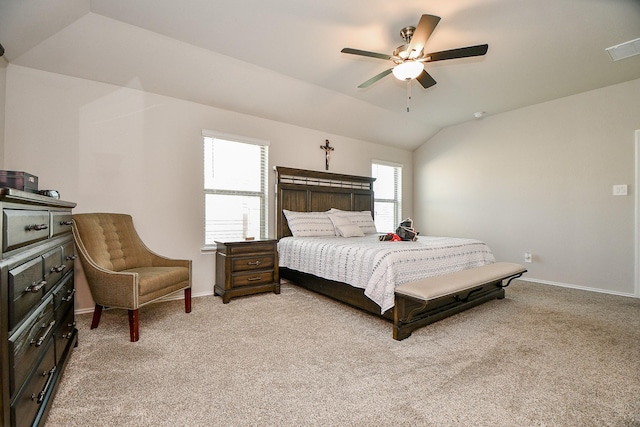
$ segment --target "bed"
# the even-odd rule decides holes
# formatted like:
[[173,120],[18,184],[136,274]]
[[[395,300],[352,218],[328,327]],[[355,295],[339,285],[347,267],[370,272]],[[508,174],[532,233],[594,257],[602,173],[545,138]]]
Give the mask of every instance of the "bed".
[[[410,284],[428,277],[447,277],[451,273],[494,264],[495,258],[486,244],[474,239],[420,236],[416,242],[386,242],[378,240],[378,233],[370,228],[361,214],[372,216],[374,203],[373,184],[375,178],[298,169],[276,166],[276,233],[278,248],[280,276],[294,284],[340,301],[392,321],[394,338],[400,340],[409,336],[413,330],[490,300],[504,298],[505,293],[502,278],[476,284],[461,296],[460,292],[440,296],[425,302],[394,291],[404,284]],[[328,231],[331,225],[325,225],[326,213],[349,218],[370,234],[351,237],[337,237]],[[303,218],[309,225],[301,226]],[[313,231],[305,234],[299,230]],[[291,228],[297,233],[294,238]],[[300,233],[308,237],[298,237]]]

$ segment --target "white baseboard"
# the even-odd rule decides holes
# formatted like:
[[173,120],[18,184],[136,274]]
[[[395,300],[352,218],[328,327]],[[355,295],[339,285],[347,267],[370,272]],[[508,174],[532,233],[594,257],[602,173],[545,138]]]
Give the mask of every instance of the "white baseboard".
[[536,279],[532,278],[522,278],[522,277],[516,280],[555,286],[574,289],[594,292],[615,295],[620,296],[637,298],[634,293],[629,293],[607,290],[599,288],[595,288],[563,283]]

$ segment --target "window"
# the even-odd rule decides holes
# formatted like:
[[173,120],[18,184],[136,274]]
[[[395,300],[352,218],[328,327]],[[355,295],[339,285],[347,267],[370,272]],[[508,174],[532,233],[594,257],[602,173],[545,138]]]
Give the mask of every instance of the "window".
[[402,219],[402,165],[374,160],[372,163],[372,177],[377,178],[374,182],[374,215],[376,227],[379,232],[394,232]]
[[212,245],[218,240],[244,239],[248,237],[267,238],[267,192],[268,142],[249,138],[203,131],[204,151],[204,182],[205,216],[204,234],[205,245]]

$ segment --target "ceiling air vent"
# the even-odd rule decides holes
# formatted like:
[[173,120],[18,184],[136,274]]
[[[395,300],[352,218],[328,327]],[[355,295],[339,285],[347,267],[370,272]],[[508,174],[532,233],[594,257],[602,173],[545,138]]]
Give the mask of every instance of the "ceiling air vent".
[[613,61],[624,59],[632,56],[640,54],[640,38],[633,40],[610,47],[605,49],[610,56]]

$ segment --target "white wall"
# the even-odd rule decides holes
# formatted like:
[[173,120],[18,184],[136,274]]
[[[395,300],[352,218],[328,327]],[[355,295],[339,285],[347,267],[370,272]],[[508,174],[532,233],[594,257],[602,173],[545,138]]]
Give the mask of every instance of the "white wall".
[[[412,215],[412,152],[324,133],[144,92],[11,65],[7,68],[5,168],[26,171],[39,176],[39,189],[59,189],[63,199],[77,202],[75,213],[104,211],[130,213],[142,238],[151,249],[167,256],[193,259],[194,295],[212,293],[214,282],[214,256],[200,252],[203,242],[203,160],[202,129],[270,140],[269,166],[277,165],[318,170],[324,170],[324,152],[319,148],[328,138],[334,148],[330,168],[332,172],[371,176],[371,159],[382,159],[404,164],[403,201],[404,214]],[[93,307],[83,274],[79,272],[77,282],[78,291],[77,310]],[[274,196],[271,189],[269,231],[273,236]]]
[[[414,208],[417,229],[430,234],[476,237],[488,242],[499,260],[523,263],[523,252],[533,252],[533,264],[525,264],[529,270],[528,278],[556,284],[594,289],[626,295],[634,294],[634,131],[640,128],[640,79],[625,83],[446,128],[417,150],[414,165]],[[629,196],[612,196],[612,187],[616,184],[629,184]]]

